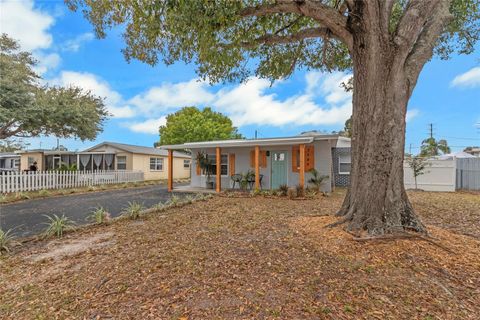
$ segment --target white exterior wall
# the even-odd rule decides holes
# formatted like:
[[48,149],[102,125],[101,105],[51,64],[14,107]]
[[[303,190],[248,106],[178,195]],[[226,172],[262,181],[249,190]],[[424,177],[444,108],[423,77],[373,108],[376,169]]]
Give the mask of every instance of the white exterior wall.
[[[424,174],[417,177],[417,182],[418,188],[427,191],[439,191],[454,192],[456,189],[456,161],[452,159],[453,160],[428,160],[427,163]],[[404,181],[406,189],[415,189],[415,182],[413,174],[413,170],[409,167],[408,163],[404,162]]]
[[[326,179],[323,185],[323,191],[327,192],[331,191],[331,166],[332,168],[331,143],[329,140],[313,141],[314,149],[314,159],[315,167],[321,175],[328,175],[330,179]],[[245,173],[249,170],[254,171],[254,168],[250,167],[250,153],[255,147],[237,147],[233,148],[221,148],[221,154],[235,154],[235,173]],[[286,145],[284,146],[271,146],[259,147],[263,151],[285,151],[287,156],[286,162],[287,166],[287,184],[292,187],[298,184],[299,178],[298,172],[292,172],[292,145]],[[192,149],[191,182],[191,187],[205,187],[206,183],[206,176],[196,176],[196,156],[198,152],[202,151],[208,154],[215,154],[215,148],[207,149]],[[271,185],[271,157],[267,156],[267,168],[260,168],[260,174],[263,174],[262,185],[264,189],[270,189]],[[232,183],[229,175],[221,177],[222,189],[232,188]],[[306,186],[311,176],[307,171],[305,174],[305,184]],[[215,181],[215,176],[211,176],[212,181]],[[230,163],[229,165],[228,174],[230,171]]]

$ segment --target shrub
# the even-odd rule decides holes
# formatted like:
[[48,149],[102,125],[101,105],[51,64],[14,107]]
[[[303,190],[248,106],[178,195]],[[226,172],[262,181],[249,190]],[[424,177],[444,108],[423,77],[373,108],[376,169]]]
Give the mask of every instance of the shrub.
[[184,199],[184,203],[188,204],[192,204],[195,200],[194,197],[190,196],[192,195],[187,195]]
[[287,195],[289,199],[293,199],[297,197],[297,194],[296,189],[290,188],[287,191]]
[[64,215],[60,217],[55,214],[52,215],[54,216],[43,215],[48,218],[49,222],[46,222],[47,226],[46,230],[44,231],[44,235],[45,237],[49,237],[54,235],[59,238],[61,238],[62,237],[64,232],[69,230],[73,228],[74,222]]
[[43,189],[39,191],[38,194],[39,196],[44,197],[49,196],[51,194],[48,190],[44,189]]
[[21,199],[26,200],[31,199],[30,195],[28,195],[28,194],[24,192],[19,192],[21,193],[17,193],[16,197],[17,199]]
[[180,198],[174,194],[172,194],[171,198],[167,201],[167,205],[173,207],[179,206],[180,202]]
[[128,206],[123,210],[123,214],[122,215],[134,220],[139,218],[142,210],[144,209],[143,205],[137,202],[128,202]]
[[297,185],[296,188],[296,193],[297,197],[299,197],[303,198],[305,195],[305,190],[303,186],[301,185]]
[[262,191],[260,189],[256,188],[250,192],[250,195],[253,196],[258,196],[262,194]]
[[94,191],[98,189],[94,186],[89,186],[87,190],[88,191]]
[[317,191],[319,191],[324,181],[330,177],[327,175],[320,175],[318,171],[314,168],[313,168],[308,172],[313,176],[307,181],[315,187]]
[[152,207],[156,211],[160,212],[164,211],[167,207],[164,203],[160,202]]
[[279,186],[279,189],[280,195],[284,196],[288,196],[287,195],[289,189],[288,185],[284,184],[283,184]]
[[102,190],[107,190],[107,186],[104,184],[103,184],[99,186],[99,189]]
[[87,218],[87,220],[93,222],[97,224],[102,224],[107,222],[110,218],[110,216],[108,212],[102,207],[97,207]]
[[12,229],[10,229],[6,231],[3,231],[0,227],[0,254],[2,254],[2,252],[10,252],[10,247],[12,244],[14,240],[14,236],[10,233],[12,233]]

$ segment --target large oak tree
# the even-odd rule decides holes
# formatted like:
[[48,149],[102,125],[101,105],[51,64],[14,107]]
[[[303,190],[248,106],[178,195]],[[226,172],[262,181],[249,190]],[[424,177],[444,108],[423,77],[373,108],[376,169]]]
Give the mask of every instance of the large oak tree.
[[276,79],[288,76],[297,68],[328,70],[353,69],[352,165],[351,184],[339,214],[347,224],[349,230],[357,232],[365,230],[374,235],[410,230],[425,232],[425,228],[414,212],[404,189],[403,172],[406,109],[420,73],[426,62],[436,53],[445,58],[453,52],[471,53],[479,36],[479,0],[295,0],[245,0],[241,1],[223,0],[167,0],[163,1],[139,0],[107,1],[66,0],[72,9],[82,8],[86,17],[94,26],[98,37],[104,37],[108,29],[120,25],[125,26],[124,38],[126,43],[124,54],[128,60],[134,58],[153,65],[161,60],[168,65],[178,60],[195,63],[199,74],[213,82],[246,80],[251,75]]

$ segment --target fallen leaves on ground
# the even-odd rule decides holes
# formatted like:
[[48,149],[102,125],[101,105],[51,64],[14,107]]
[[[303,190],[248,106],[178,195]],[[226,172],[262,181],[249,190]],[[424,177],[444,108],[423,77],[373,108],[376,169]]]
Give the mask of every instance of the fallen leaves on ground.
[[[105,227],[93,227],[69,235],[64,239],[27,245],[14,255],[0,260],[0,318],[25,319],[217,319],[436,319],[475,319],[480,312],[480,258],[479,223],[480,205],[478,195],[457,193],[439,193],[415,192],[410,194],[414,206],[428,226],[432,237],[451,252],[425,241],[407,240],[368,242],[356,242],[340,228],[323,228],[336,219],[332,215],[340,206],[344,194],[341,190],[332,196],[300,201],[275,198],[230,198],[220,197],[148,216],[142,222],[125,220]],[[52,257],[48,252],[62,252],[63,256]],[[89,245],[80,250],[78,243]]]

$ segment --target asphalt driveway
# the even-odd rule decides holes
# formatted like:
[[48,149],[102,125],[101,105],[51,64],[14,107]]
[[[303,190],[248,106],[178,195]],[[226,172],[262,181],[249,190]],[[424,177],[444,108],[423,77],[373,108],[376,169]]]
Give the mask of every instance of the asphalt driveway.
[[164,202],[170,198],[165,185],[154,185],[151,186],[95,192],[30,200],[10,204],[0,205],[0,227],[4,230],[14,228],[13,233],[19,237],[25,237],[41,233],[47,227],[44,223],[49,220],[43,215],[50,215],[55,214],[60,215],[64,214],[79,225],[87,223],[86,218],[96,207],[102,206],[114,217],[119,216],[124,208],[131,202],[135,201],[141,203],[146,207],[150,207],[160,202]]

